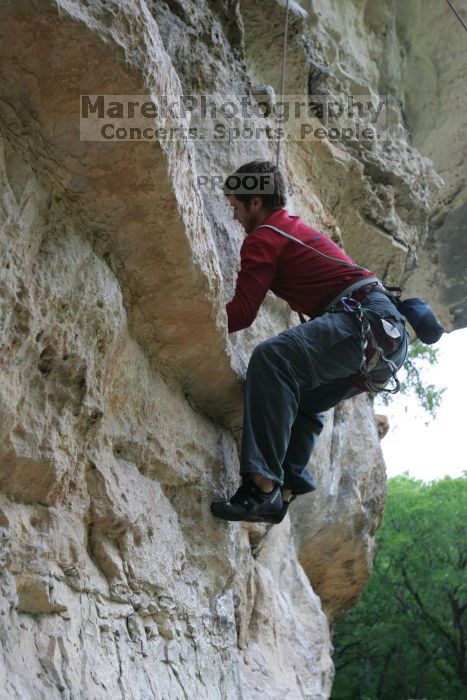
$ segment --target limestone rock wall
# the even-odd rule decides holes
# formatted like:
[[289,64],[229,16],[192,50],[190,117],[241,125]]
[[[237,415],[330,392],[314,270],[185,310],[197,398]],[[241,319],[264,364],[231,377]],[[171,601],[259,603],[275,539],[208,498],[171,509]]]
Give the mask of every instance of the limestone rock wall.
[[[447,328],[464,328],[467,321],[467,284],[464,260],[466,255],[467,173],[467,128],[465,78],[466,60],[465,55],[466,33],[451,11],[434,3],[422,3],[418,1],[411,3],[398,2],[398,31],[403,59],[400,80],[400,91],[405,117],[410,128],[414,144],[431,159],[442,181],[435,191],[429,229],[419,249],[419,266],[407,281],[407,292],[427,295],[432,300]],[[465,7],[458,7],[465,19]]]
[[[171,140],[154,143],[80,141],[79,94],[173,96],[181,94],[252,95],[263,85],[277,92],[285,0],[166,0],[43,0],[6,0],[0,6],[0,220],[1,232],[0,307],[0,698],[9,698],[254,698],[327,699],[333,678],[329,621],[352,605],[370,575],[375,529],[380,522],[385,494],[384,469],[371,402],[362,396],[331,411],[312,467],[320,488],[291,507],[291,517],[278,527],[218,523],[209,514],[209,502],[237,486],[242,380],[251,349],[258,341],[297,321],[283,303],[269,295],[253,327],[229,338],[223,306],[232,294],[242,236],[222,195],[200,185],[199,174],[224,174],[252,157],[274,157],[275,145],[267,136],[271,118],[256,118],[263,135],[253,142]],[[281,163],[291,188],[290,209],[344,244],[348,251],[389,281],[397,282],[412,269],[420,242],[428,240],[432,193],[440,182],[427,156],[429,139],[420,125],[420,142],[411,143],[397,93],[410,83],[410,27],[422,32],[420,13],[407,15],[404,35],[397,22],[407,13],[394,2],[324,2],[290,3],[287,93],[306,96],[310,89],[310,73],[317,63],[326,68],[318,90],[388,95],[389,128],[377,145],[290,141],[282,147]],[[463,178],[459,167],[449,180],[455,190]],[[412,100],[408,114],[417,115],[417,103]],[[395,47],[404,45],[404,62]]]
[[[212,233],[214,218],[196,185],[195,174],[204,155],[180,140],[158,146],[123,144],[123,149],[79,140],[77,117],[80,93],[140,94],[147,92],[177,94],[183,89],[152,14],[159,8],[148,3],[43,3],[3,3],[1,25],[9,50],[2,53],[1,140],[2,218],[1,538],[0,695],[6,697],[236,698],[277,696],[279,687],[292,697],[328,695],[332,674],[328,625],[318,600],[298,563],[289,537],[272,534],[279,559],[258,552],[262,534],[213,521],[208,505],[214,496],[233,489],[239,469],[234,435],[241,416],[241,387],[234,350],[227,345],[220,258]],[[287,663],[291,657],[307,666],[305,672]],[[207,26],[215,22],[215,14],[206,6]],[[209,75],[221,72],[218,61]],[[219,218],[228,214],[223,201]]]

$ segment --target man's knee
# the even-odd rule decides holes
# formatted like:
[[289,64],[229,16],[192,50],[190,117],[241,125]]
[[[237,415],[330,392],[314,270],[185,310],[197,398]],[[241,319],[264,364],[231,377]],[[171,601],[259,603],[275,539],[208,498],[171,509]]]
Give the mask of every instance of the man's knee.
[[275,358],[280,357],[280,354],[278,350],[278,343],[276,337],[272,337],[262,342],[254,348],[249,363],[249,367],[253,367],[274,361]]

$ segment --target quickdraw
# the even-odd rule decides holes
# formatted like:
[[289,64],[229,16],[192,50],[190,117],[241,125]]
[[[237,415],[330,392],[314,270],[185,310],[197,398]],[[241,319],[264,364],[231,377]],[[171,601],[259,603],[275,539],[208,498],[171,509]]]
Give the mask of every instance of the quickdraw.
[[[361,303],[351,297],[342,297],[337,304],[328,310],[328,312],[339,312],[343,310],[349,313],[354,314],[359,323],[361,334],[361,341],[362,359],[357,376],[362,378],[365,389],[374,393],[379,393],[383,392],[387,393],[394,394],[400,391],[400,383],[396,375],[398,368],[396,364],[386,357],[384,352],[380,345],[377,341],[369,320],[366,317]],[[395,384],[394,388],[385,388],[389,380],[378,382],[371,378],[370,372],[375,369],[380,361],[384,362],[389,368],[391,372],[391,377]]]

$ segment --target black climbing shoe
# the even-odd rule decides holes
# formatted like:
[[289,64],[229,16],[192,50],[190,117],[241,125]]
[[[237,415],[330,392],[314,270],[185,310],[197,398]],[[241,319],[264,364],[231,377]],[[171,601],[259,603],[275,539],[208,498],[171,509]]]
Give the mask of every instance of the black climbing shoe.
[[236,521],[261,522],[269,522],[268,517],[277,517],[282,509],[282,497],[279,485],[270,493],[264,493],[250,481],[244,481],[235,494],[228,500],[211,503],[211,511],[214,516],[223,520]]
[[274,524],[278,524],[282,522],[287,514],[289,505],[292,501],[296,499],[297,495],[292,493],[289,497],[289,501],[283,501],[281,510],[277,514],[266,516],[262,519],[266,522]]

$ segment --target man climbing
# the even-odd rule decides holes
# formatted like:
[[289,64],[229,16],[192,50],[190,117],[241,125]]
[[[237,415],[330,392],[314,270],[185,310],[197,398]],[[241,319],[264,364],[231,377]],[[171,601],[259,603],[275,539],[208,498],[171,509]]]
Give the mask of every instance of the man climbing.
[[[233,216],[243,227],[247,235],[241,249],[241,264],[234,297],[226,306],[229,332],[235,332],[252,325],[268,290],[288,302],[292,309],[312,319],[259,344],[252,353],[246,377],[242,446],[240,460],[241,486],[229,499],[210,504],[213,515],[223,520],[281,522],[293,497],[315,490],[316,484],[306,467],[324,423],[323,412],[345,399],[367,390],[377,391],[393,376],[405,360],[408,343],[404,320],[379,280],[372,272],[358,265],[334,242],[286,211],[285,183],[279,169],[269,161],[253,161],[242,166],[226,180],[224,190],[233,209]],[[231,182],[237,187],[242,175],[253,174],[269,176],[271,186],[248,194],[232,189]]]

